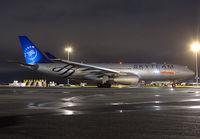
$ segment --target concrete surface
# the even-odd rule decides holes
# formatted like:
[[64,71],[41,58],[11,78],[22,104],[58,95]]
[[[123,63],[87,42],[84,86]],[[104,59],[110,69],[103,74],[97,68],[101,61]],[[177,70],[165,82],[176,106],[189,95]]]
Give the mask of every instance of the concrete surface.
[[116,88],[103,89],[93,88],[69,88],[65,89],[59,88],[55,89],[47,88],[0,88],[0,138],[5,139],[15,138],[26,139],[39,138],[44,139],[48,138],[49,139],[96,139],[94,138],[103,139],[126,139],[134,138],[155,139],[196,139],[200,137],[200,88]]

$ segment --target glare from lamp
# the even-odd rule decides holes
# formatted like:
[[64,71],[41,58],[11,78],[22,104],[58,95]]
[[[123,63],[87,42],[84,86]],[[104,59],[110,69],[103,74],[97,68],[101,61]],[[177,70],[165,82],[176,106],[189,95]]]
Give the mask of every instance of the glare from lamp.
[[200,49],[200,44],[198,42],[194,42],[192,45],[192,49],[194,52],[198,52]]

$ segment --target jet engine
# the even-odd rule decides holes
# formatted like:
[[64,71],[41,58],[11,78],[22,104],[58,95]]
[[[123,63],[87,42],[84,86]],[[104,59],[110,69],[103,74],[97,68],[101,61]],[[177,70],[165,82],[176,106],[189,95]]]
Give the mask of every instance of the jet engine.
[[135,75],[122,75],[124,76],[120,76],[113,79],[114,82],[121,84],[129,85],[133,84],[137,84],[139,81],[139,77]]

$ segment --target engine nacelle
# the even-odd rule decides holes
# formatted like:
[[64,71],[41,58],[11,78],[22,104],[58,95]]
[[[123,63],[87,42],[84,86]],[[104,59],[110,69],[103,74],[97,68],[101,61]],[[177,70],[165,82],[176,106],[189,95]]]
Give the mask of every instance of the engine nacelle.
[[120,76],[113,79],[114,81],[115,82],[121,84],[129,85],[133,84],[137,84],[139,81],[139,77],[135,75],[122,75],[124,76]]

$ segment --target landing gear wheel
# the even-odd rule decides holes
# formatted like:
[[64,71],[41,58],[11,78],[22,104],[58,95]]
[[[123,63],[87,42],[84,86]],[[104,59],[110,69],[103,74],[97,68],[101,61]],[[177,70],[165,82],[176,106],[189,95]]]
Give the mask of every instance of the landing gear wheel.
[[102,88],[102,84],[98,83],[97,86],[98,88]]
[[110,88],[111,86],[111,84],[107,83],[103,84],[99,83],[97,85],[98,88]]
[[106,88],[110,88],[111,86],[111,84],[107,83],[106,86]]

